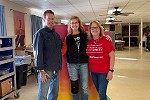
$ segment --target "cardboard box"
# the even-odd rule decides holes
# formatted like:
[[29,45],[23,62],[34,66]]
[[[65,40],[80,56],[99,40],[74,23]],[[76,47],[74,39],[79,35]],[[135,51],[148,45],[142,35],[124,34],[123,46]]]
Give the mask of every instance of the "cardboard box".
[[12,78],[7,78],[9,79],[3,80],[0,82],[0,97],[2,97],[11,92],[12,90]]

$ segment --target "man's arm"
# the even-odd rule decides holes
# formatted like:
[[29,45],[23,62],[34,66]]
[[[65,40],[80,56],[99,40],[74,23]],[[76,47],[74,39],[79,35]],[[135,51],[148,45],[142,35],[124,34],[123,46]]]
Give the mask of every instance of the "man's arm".
[[33,39],[33,52],[35,61],[35,65],[37,70],[43,70],[45,65],[43,62],[43,40],[44,40],[39,32],[38,32],[34,34]]

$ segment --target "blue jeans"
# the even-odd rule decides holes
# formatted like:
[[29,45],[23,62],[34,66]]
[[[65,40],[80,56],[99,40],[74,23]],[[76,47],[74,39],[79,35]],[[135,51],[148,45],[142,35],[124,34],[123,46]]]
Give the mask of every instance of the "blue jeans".
[[47,81],[47,82],[43,84],[41,78],[40,79],[40,74],[38,74],[38,83],[39,87],[38,92],[38,100],[57,100],[59,88],[59,72],[55,74],[54,75],[52,71],[46,71],[49,75],[50,77]]
[[[82,96],[81,94],[81,100],[88,100],[88,64],[87,63],[73,64],[69,64],[68,62],[68,68],[70,79],[71,81],[75,81],[78,80],[78,76],[80,73],[80,80],[81,88],[81,92]],[[79,100],[79,94],[78,93],[76,94],[72,94],[72,99],[75,100]]]
[[97,91],[99,95],[100,100],[107,100],[106,91],[107,91],[108,81],[106,78],[107,77],[107,73],[97,73],[91,72],[92,78]]

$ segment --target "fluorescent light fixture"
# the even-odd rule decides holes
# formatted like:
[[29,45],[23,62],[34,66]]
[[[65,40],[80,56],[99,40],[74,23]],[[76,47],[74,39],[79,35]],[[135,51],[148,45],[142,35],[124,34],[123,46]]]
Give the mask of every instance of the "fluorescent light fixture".
[[115,18],[106,18],[106,21],[111,20],[115,20]]
[[[108,10],[108,14],[112,14],[115,10],[116,11],[116,9],[113,10]],[[117,11],[121,11],[123,9],[117,9],[118,10]]]
[[111,24],[111,22],[105,22],[105,24]]
[[85,25],[90,25],[90,23],[85,23]]
[[38,9],[32,8],[29,9],[32,11],[38,12],[43,14],[43,11]]
[[61,19],[61,23],[66,24],[64,25],[68,24],[69,21],[65,19]]

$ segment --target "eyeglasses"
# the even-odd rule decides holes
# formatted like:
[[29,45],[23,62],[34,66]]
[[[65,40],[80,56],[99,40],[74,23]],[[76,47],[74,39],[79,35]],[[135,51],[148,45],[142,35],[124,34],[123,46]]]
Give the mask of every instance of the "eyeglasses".
[[78,22],[73,22],[70,24],[78,24]]
[[98,30],[100,28],[98,27],[90,27],[91,30]]

